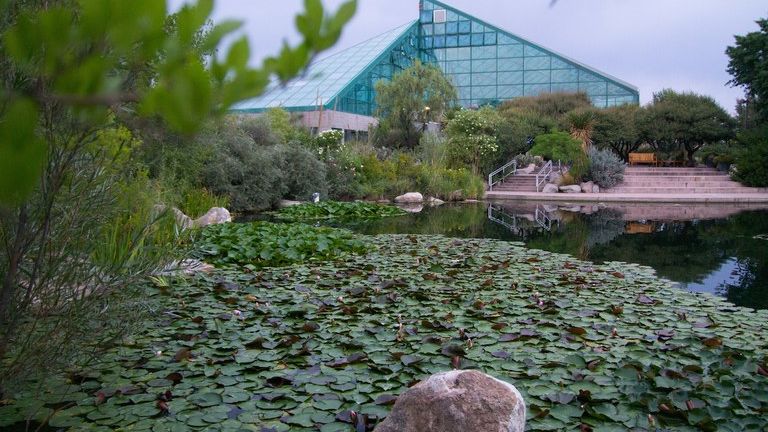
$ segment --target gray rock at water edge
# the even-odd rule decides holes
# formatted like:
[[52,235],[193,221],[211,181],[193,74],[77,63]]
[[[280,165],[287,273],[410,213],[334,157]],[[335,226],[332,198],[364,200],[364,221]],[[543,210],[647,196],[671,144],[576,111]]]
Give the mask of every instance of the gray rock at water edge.
[[464,200],[463,192],[464,191],[460,189],[458,190],[453,191],[449,194],[448,199],[450,201],[460,201]]
[[475,370],[459,370],[435,374],[407,390],[399,396],[389,416],[375,428],[375,432],[523,432],[525,425],[526,410],[523,398],[514,386]]
[[570,185],[566,186],[560,186],[559,189],[561,192],[568,193],[581,193],[581,187],[578,185]]
[[205,214],[193,222],[193,227],[202,227],[210,225],[225,223],[232,221],[231,215],[229,211],[225,208],[221,207],[213,207]]
[[591,192],[594,193],[599,193],[600,191],[600,187],[596,184],[592,186],[592,188]]
[[397,203],[423,203],[424,199],[422,194],[418,192],[409,192],[399,196],[393,200]]
[[428,197],[426,201],[427,204],[434,207],[439,206],[444,204],[446,203],[442,200],[438,198],[434,197]]
[[594,182],[590,181],[582,183],[581,182],[580,189],[581,187],[581,192],[586,193],[592,193],[592,190],[594,186]]
[[543,193],[558,193],[559,189],[557,185],[552,183],[549,183],[545,184],[542,190]]

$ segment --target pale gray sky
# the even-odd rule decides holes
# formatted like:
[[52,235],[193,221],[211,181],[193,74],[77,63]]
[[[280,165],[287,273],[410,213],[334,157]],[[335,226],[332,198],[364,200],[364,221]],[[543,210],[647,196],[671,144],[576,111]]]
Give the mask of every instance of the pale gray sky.
[[[665,88],[693,91],[713,96],[727,111],[733,112],[736,98],[742,96],[742,90],[725,85],[730,77],[726,71],[728,59],[724,52],[727,46],[733,43],[733,35],[757,30],[756,19],[768,16],[768,3],[764,0],[560,0],[551,8],[549,0],[444,0],[443,2],[517,35],[587,64],[639,87],[641,103],[647,103],[655,92]],[[278,51],[283,39],[297,41],[293,17],[303,6],[303,0],[216,0],[215,20],[232,18],[244,21],[243,31],[249,36],[252,46],[252,64],[258,64],[262,58]],[[358,12],[346,29],[340,41],[330,52],[350,46],[405,23],[418,18],[418,0],[359,0]],[[326,7],[334,10],[343,0],[322,0]],[[171,0],[171,5],[178,5],[181,0]]]

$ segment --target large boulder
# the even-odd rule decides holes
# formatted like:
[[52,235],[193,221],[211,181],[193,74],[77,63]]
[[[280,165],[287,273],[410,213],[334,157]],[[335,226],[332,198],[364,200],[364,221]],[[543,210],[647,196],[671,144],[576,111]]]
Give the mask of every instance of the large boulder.
[[424,199],[422,194],[418,192],[409,192],[402,195],[396,197],[394,200],[397,203],[423,203]]
[[558,193],[559,189],[557,185],[552,183],[549,183],[545,184],[542,190],[543,193]]
[[569,185],[565,186],[560,186],[559,189],[561,192],[568,193],[581,193],[581,187],[578,185]]
[[594,182],[590,181],[582,183],[581,183],[580,187],[582,192],[585,193],[592,193],[593,185],[594,187]]
[[210,225],[231,222],[232,220],[230,212],[226,208],[220,207],[213,207],[205,214],[193,222],[193,227],[202,227]]
[[523,398],[514,386],[475,370],[459,370],[435,374],[412,387],[399,396],[389,416],[375,428],[373,432],[523,432],[525,425],[526,412]]

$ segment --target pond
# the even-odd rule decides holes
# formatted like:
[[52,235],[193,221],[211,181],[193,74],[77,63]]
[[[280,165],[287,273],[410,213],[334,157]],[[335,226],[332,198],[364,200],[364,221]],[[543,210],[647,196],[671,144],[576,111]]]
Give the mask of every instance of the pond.
[[674,282],[682,289],[719,295],[738,305],[768,310],[768,206],[664,204],[572,205],[525,202],[494,202],[490,203],[468,203],[430,208],[406,216],[340,225],[365,234],[441,234],[453,237],[489,238],[524,242],[528,247],[572,255],[578,258],[595,262],[622,261],[646,265],[655,269],[658,275]]

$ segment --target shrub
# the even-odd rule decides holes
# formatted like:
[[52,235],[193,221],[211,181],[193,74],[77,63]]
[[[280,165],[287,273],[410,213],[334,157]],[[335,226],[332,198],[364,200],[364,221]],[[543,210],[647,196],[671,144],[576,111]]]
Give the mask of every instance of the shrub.
[[578,183],[577,179],[569,172],[566,172],[561,176],[559,182],[558,180],[558,185],[561,186],[573,185]]
[[313,152],[297,144],[278,146],[276,150],[277,155],[276,159],[280,165],[285,186],[284,198],[306,201],[310,199],[313,193],[317,192],[324,198],[328,196],[328,189],[326,165],[315,157]]
[[742,147],[737,151],[735,161],[736,167],[734,178],[748,186],[759,187],[768,187],[768,126],[764,126],[763,128],[753,131],[743,133],[739,137],[739,141]]
[[625,166],[622,160],[613,152],[609,150],[601,150],[593,147],[589,151],[588,155],[589,159],[589,170],[586,177],[597,184],[602,188],[611,188],[623,181]]
[[342,146],[343,132],[338,130],[327,130],[321,132],[313,139],[312,144],[319,156],[325,159],[330,158],[341,150]]
[[237,118],[237,126],[249,137],[257,144],[266,146],[280,144],[280,140],[271,127],[268,119],[264,117],[258,117],[251,115],[244,115]]
[[209,162],[203,172],[202,184],[216,194],[225,195],[230,198],[232,210],[237,211],[263,210],[275,206],[287,191],[284,176],[281,169],[282,163],[282,155],[277,146],[258,146],[243,130],[224,126],[219,137],[219,142],[215,143],[217,147],[217,156]]
[[540,135],[536,137],[534,146],[529,153],[533,155],[538,155],[553,161],[560,161],[565,164],[570,166],[569,172],[577,183],[583,176],[587,174],[589,167],[589,160],[581,147],[581,142],[575,139],[565,132],[554,131],[554,132]]
[[458,168],[469,166],[473,173],[479,173],[481,168],[498,150],[498,146],[496,134],[500,118],[495,109],[489,107],[485,107],[479,110],[462,110],[456,113],[453,119],[449,121],[447,126],[448,142],[448,153],[450,166]]

